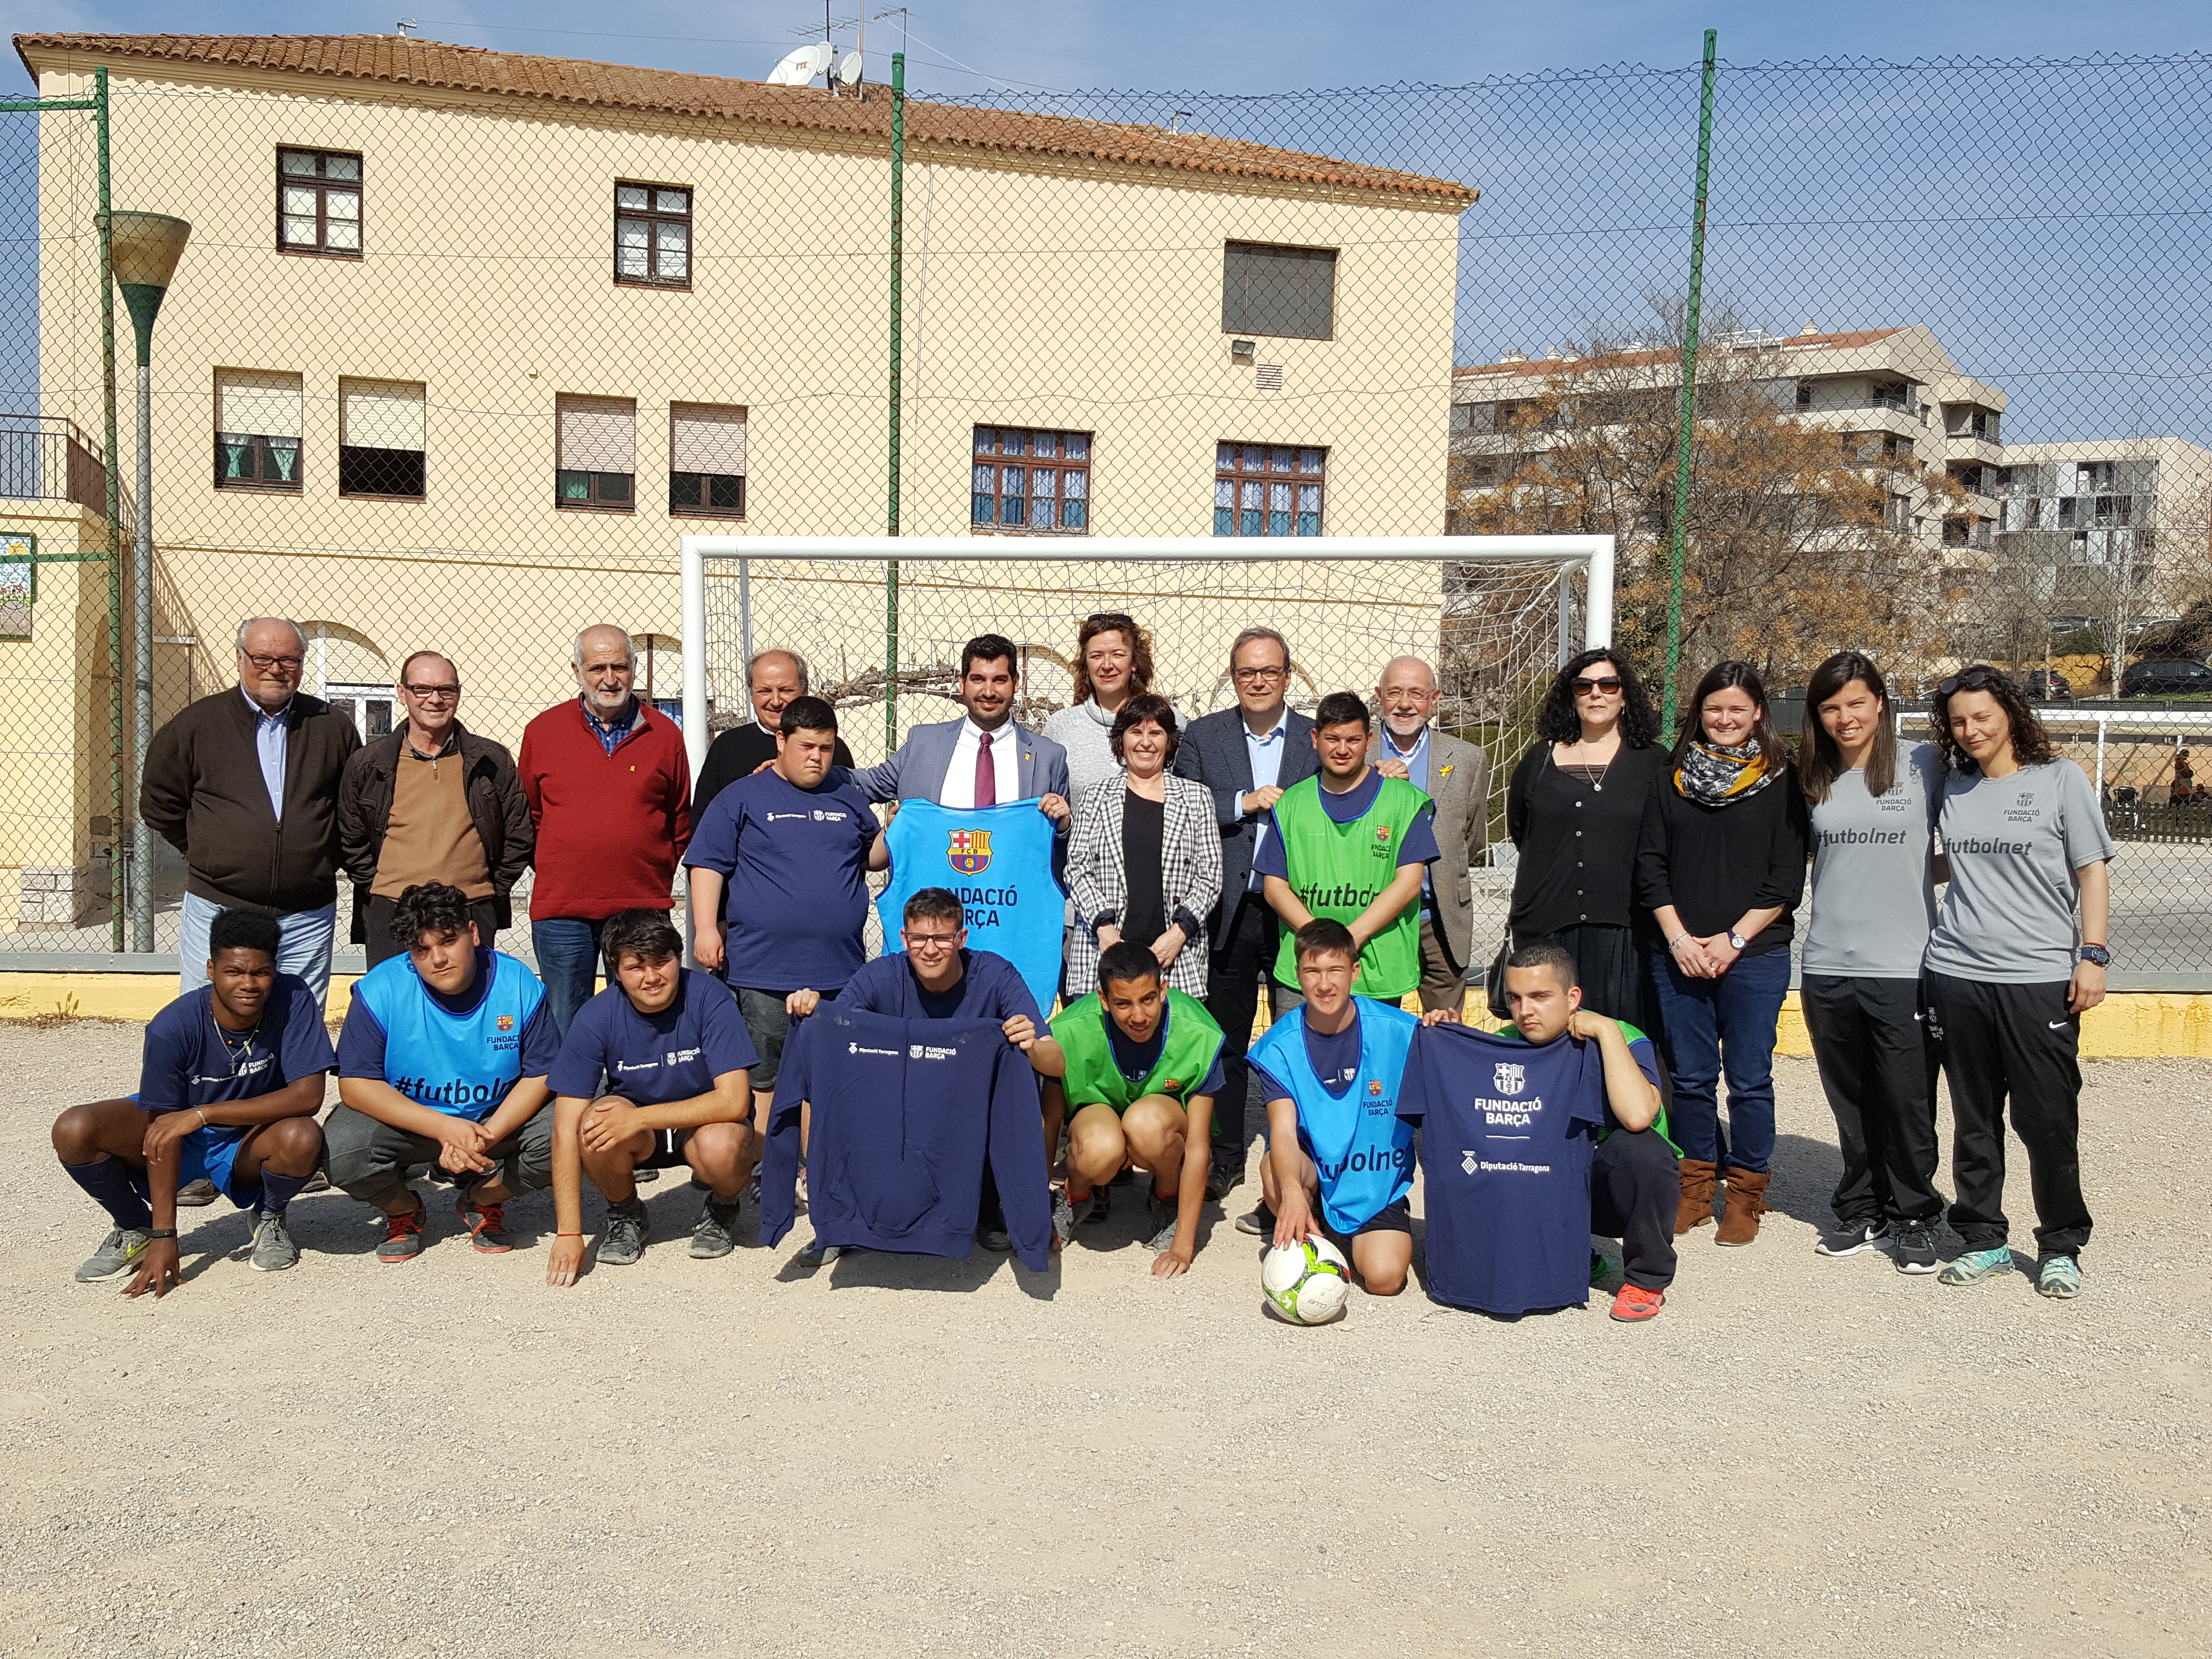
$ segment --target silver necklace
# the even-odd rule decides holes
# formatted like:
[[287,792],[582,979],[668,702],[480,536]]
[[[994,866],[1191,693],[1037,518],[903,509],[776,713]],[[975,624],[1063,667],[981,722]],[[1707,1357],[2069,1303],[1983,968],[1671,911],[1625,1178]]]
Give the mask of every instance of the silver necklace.
[[240,1066],[252,1058],[253,1039],[259,1034],[261,1022],[257,1020],[256,1025],[241,1035],[236,1045],[233,1044],[232,1035],[210,1012],[210,1019],[225,1048],[230,1066],[230,1077],[234,1079],[238,1077]]
[[[1590,786],[1594,792],[1601,793],[1604,786],[1604,779],[1609,773],[1610,767],[1618,757],[1620,750],[1619,745],[1601,769],[1597,779],[1591,781]],[[1583,740],[1578,738],[1574,746],[1583,746]],[[1588,763],[1577,763],[1581,765]]]

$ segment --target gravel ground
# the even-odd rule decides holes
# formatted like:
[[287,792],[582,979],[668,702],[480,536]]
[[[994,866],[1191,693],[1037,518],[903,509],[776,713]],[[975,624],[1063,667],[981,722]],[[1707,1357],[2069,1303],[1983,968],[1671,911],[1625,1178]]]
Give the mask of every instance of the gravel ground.
[[53,1166],[45,1128],[60,1105],[131,1086],[136,1027],[9,1028],[0,1191],[23,1248],[9,1259],[0,1650],[10,1655],[1288,1654],[1859,1652],[2179,1655],[2208,1651],[2208,1337],[2200,1282],[2180,1258],[2212,1178],[2203,1122],[2212,1064],[2107,1061],[2089,1067],[2084,1154],[2100,1223],[2078,1304],[2045,1303],[2024,1276],[1963,1291],[1812,1251],[1837,1159],[1810,1062],[1782,1061],[1777,1210],[1754,1249],[1723,1252],[1693,1234],[1667,1310],[1650,1327],[1619,1327],[1590,1308],[1511,1322],[1359,1295],[1341,1325],[1302,1331],[1261,1316],[1253,1243],[1217,1222],[1187,1279],[1151,1280],[1133,1195],[1045,1277],[981,1255],[969,1264],[865,1255],[809,1273],[786,1245],[699,1264],[683,1250],[697,1200],[678,1179],[648,1189],[657,1237],[643,1263],[556,1294],[541,1283],[550,1203],[538,1194],[510,1212],[524,1249],[497,1259],[467,1251],[442,1208],[423,1259],[381,1267],[366,1210],[332,1193],[295,1206],[305,1262],[281,1277],[248,1270],[244,1218],[225,1205],[186,1214],[188,1284],[160,1305],[69,1281],[105,1228]]

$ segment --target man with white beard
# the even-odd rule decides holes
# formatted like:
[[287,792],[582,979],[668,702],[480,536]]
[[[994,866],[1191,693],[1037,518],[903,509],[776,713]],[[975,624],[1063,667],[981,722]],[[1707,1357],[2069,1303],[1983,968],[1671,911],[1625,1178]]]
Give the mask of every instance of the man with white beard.
[[1424,1012],[1462,1008],[1473,948],[1469,866],[1481,856],[1486,835],[1488,760],[1485,750],[1431,726],[1442,696],[1431,667],[1418,657],[1401,656],[1386,664],[1374,695],[1382,721],[1367,757],[1385,776],[1407,779],[1435,801],[1433,830],[1442,855],[1428,867],[1421,898],[1419,997]]

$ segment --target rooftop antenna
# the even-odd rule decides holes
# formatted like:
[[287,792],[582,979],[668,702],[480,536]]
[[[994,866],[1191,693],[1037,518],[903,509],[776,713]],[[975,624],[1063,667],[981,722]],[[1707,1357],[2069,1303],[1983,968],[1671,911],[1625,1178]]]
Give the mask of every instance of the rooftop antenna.
[[413,18],[404,18],[397,21],[395,26],[401,39],[410,38],[409,33],[410,29],[420,27],[419,20]]
[[1188,110],[1179,110],[1171,111],[1171,118],[1170,130],[1170,133],[1180,133],[1182,130],[1180,124],[1182,119],[1192,118],[1194,112]]
[[910,42],[908,37],[908,8],[902,7],[888,8],[872,15],[876,21],[894,15],[899,16],[902,22],[902,55],[910,52]]

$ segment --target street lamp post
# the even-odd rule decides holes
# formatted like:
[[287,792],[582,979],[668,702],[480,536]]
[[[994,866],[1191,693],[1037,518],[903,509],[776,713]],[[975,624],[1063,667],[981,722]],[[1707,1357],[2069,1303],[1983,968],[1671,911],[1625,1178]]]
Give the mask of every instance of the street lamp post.
[[[188,222],[169,216],[138,212],[111,212],[111,270],[133,323],[137,348],[137,483],[133,569],[134,643],[134,787],[142,783],[153,722],[152,639],[152,491],[150,353],[153,325],[190,233]],[[140,808],[133,813],[133,874],[130,892],[134,951],[154,951],[152,834]]]

